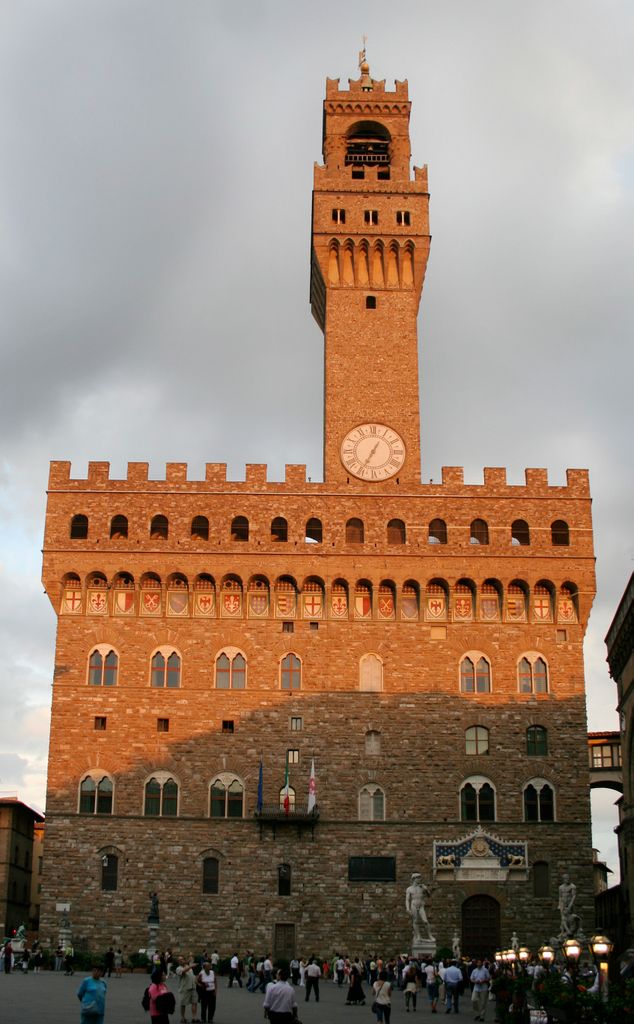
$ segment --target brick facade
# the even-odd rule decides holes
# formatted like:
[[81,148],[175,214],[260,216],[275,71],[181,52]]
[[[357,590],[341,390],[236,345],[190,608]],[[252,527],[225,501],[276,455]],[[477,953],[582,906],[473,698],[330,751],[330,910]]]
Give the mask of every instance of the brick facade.
[[[67,462],[51,464],[42,579],[58,618],[47,806],[47,837],[41,935],[56,940],[55,901],[70,900],[74,936],[96,947],[118,941],[130,950],[147,945],[148,891],[160,892],[161,944],[181,948],[211,943],[220,949],[281,946],[279,925],[293,925],[297,952],[407,948],[411,932],[403,895],[413,870],[436,880],[428,912],[437,941],[447,945],[470,896],[487,894],[499,904],[501,942],[517,927],[522,941],[536,945],[558,931],[557,886],[564,869],[572,873],[585,930],[592,928],[593,892],[582,643],[595,588],[588,473],[570,469],[566,486],[550,486],[545,469],[527,469],[524,486],[508,486],[504,469],[485,469],[482,484],[465,485],[461,468],[445,468],[441,484],[420,484],[416,317],[429,249],[427,172],[418,168],[410,181],[407,83],[397,83],[393,93],[363,73],[346,91],[329,80],[325,105],[324,167],[315,168],[311,294],[313,313],[325,332],[325,483],[307,483],[304,466],[288,466],[283,483],[267,482],[265,466],[248,465],[245,482],[227,481],[224,464],[208,464],[204,480],[188,480],[185,464],[168,464],[165,480],[148,480],[147,464],[130,464],[126,479],[110,480],[108,464],[92,463],[86,480],[73,479]],[[527,843],[527,861],[492,882],[439,866],[434,848],[473,834],[478,822],[461,820],[460,787],[471,777],[488,780],[495,791],[495,818],[481,827],[506,845]],[[361,423],[383,424],[399,434],[407,452],[401,468],[383,482],[370,478],[376,446],[366,448],[359,479],[339,459],[343,437]],[[278,807],[288,749],[299,751],[289,770],[298,810],[306,805],[311,760],[315,763],[319,816],[311,820],[264,820],[256,814],[261,759],[264,807]],[[210,816],[210,785],[216,777],[237,779],[244,792],[243,815],[228,819]],[[348,859],[354,856],[394,857],[396,882],[349,882]],[[554,821],[525,821],[523,790],[532,778],[547,782],[554,793]],[[144,788],[151,777],[178,785],[177,815],[146,816]],[[89,774],[114,786],[110,813],[80,812],[80,783]],[[545,692],[521,692],[522,657],[547,667]],[[178,657],[178,687],[153,685],[152,657]],[[464,657],[488,666],[488,692],[465,692]],[[383,790],[382,820],[367,821],[359,793],[364,786]],[[488,728],[488,753],[466,753],[465,729]],[[548,730],[548,753],[527,753],[527,729],[537,724]],[[219,689],[236,655],[245,660],[244,688]],[[301,686],[283,689],[282,660],[291,653],[299,660]],[[218,893],[202,893],[203,859],[218,863]],[[104,860],[117,857],[117,889],[102,889]],[[547,890],[536,897],[532,865],[548,863]],[[108,686],[100,661],[112,650],[117,660],[116,684]],[[291,866],[290,896],[278,896],[278,865]],[[430,524],[444,522],[447,542],[430,543]],[[488,543],[478,534],[478,519],[488,527]]]

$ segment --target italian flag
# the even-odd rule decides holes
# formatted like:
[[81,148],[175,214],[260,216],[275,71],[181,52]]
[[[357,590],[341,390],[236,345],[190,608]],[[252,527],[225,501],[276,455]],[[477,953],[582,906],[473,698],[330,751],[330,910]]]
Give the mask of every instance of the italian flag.
[[288,816],[290,809],[289,780],[289,770],[288,753],[286,754],[285,777],[283,804],[284,813]]

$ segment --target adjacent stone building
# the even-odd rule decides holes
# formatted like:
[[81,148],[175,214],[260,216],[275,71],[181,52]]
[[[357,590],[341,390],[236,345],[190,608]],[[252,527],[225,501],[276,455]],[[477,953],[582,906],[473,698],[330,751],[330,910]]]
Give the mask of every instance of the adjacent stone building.
[[39,856],[43,816],[16,797],[1,797],[0,802],[0,929],[1,937],[13,935],[22,924],[27,929],[36,924],[33,911],[32,894],[33,878],[39,874],[40,865]]
[[619,825],[617,829],[621,878],[618,908],[620,920],[620,952],[634,944],[634,756],[634,573],[629,580],[605,639],[610,674],[617,684],[618,701],[617,708],[620,718],[620,745],[622,753],[623,798],[619,802]]
[[[417,318],[430,244],[426,167],[410,167],[408,84],[373,80],[366,62],[347,89],[328,79],[324,104],[323,165],[315,167],[312,226],[311,305],[325,342],[324,482],[307,482],[304,466],[288,465],[283,483],[268,482],[265,465],[248,465],[245,482],[227,481],[224,464],[207,464],[204,480],[189,480],[186,464],[168,463],[164,480],[148,479],[147,464],[131,463],[125,479],[111,479],[108,463],[91,463],[86,480],[73,478],[68,462],[51,465],[44,551],[43,582],[58,619],[47,806],[47,836],[41,935],[56,941],[56,902],[68,902],[74,938],[98,949],[116,940],[129,950],[147,945],[148,893],[159,893],[160,943],[174,948],[271,949],[277,953],[401,952],[412,940],[403,894],[415,870],[432,886],[427,912],[438,944],[448,944],[458,926],[464,952],[491,952],[516,931],[534,947],[558,932],[557,887],[566,869],[577,886],[577,908],[587,932],[593,924],[593,882],[582,643],[595,591],[590,494],[586,470],[568,470],[566,486],[550,484],[545,469],[527,469],[523,485],[508,484],[504,468],[485,468],[483,482],[466,485],[461,468],[444,468],[441,482],[421,484]],[[313,764],[316,806],[308,796]]]

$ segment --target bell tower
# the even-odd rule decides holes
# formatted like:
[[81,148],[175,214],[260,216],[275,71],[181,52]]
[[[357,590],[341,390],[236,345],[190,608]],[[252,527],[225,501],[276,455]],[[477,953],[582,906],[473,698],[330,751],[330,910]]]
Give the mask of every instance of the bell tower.
[[427,169],[415,167],[410,175],[409,103],[407,82],[395,81],[395,91],[386,90],[385,82],[372,79],[364,50],[360,55],[360,79],[349,81],[347,90],[340,89],[338,80],[327,79],[323,118],[323,165],[315,165],[312,216],[311,299],[312,313],[325,334],[324,480],[328,483],[348,484],[363,491],[371,484],[387,490],[420,482],[420,434],[417,344],[417,316],[430,246]]

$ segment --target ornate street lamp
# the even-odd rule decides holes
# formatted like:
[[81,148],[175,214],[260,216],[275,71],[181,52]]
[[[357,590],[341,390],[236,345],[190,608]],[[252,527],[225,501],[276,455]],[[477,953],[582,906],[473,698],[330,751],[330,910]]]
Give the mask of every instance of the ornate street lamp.
[[598,973],[598,986],[599,998],[607,1000],[608,978],[608,960],[613,948],[613,944],[608,937],[601,935],[596,935],[589,941],[589,947],[592,953]]
[[545,965],[548,970],[555,959],[555,951],[552,946],[546,944],[539,948],[538,954],[540,958]]
[[528,963],[531,957],[531,953],[530,949],[526,946],[521,946],[518,952],[519,960],[524,972]]
[[566,959],[569,970],[572,983],[573,993],[573,1003],[576,1009],[578,992],[577,985],[578,963],[582,948],[581,944],[575,938],[567,938],[562,945],[562,950]]

